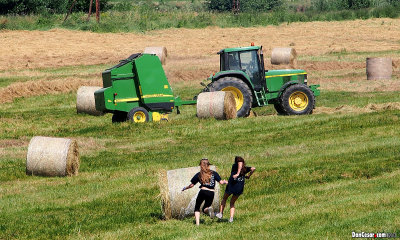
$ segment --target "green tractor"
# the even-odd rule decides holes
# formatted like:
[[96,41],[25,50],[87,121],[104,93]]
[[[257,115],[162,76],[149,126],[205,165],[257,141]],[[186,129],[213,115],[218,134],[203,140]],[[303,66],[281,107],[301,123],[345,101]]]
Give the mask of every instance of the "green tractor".
[[262,46],[251,46],[249,47],[229,48],[223,49],[217,53],[220,55],[220,71],[212,75],[207,79],[212,81],[207,85],[203,83],[204,88],[202,92],[215,91],[229,91],[233,93],[235,97],[238,117],[244,117],[249,115],[251,108],[265,106],[272,103],[279,115],[296,115],[311,114],[315,106],[315,96],[319,96],[320,92],[317,85],[311,85],[307,86],[307,73],[303,70],[296,69],[274,70],[265,70]]
[[[275,70],[265,71],[262,48],[257,46],[238,48],[228,48],[220,51],[220,72],[209,77],[210,82],[203,91],[231,91],[235,97],[238,117],[243,117],[248,115],[252,107],[259,107],[273,103],[279,114],[292,115],[308,114],[312,113],[315,103],[315,96],[319,95],[318,85],[307,86],[307,73],[303,70]],[[123,60],[118,64],[102,72],[103,88],[94,92],[96,111],[113,114],[112,122],[122,122],[128,120],[133,122],[168,121],[168,116],[175,108],[179,114],[179,106],[196,104],[196,100],[183,100],[179,97],[174,95],[159,59],[155,54],[136,53]]]

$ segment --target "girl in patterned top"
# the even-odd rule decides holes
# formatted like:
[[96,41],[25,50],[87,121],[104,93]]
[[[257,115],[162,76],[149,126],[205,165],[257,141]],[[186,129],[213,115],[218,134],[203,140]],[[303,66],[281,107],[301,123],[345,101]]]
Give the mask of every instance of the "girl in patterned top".
[[214,198],[214,193],[216,182],[223,184],[227,184],[227,180],[221,180],[221,178],[217,172],[213,171],[209,168],[210,164],[208,158],[204,158],[200,161],[200,165],[201,171],[195,174],[191,180],[191,184],[183,188],[182,191],[192,188],[195,184],[200,183],[200,190],[197,197],[195,205],[194,213],[195,215],[196,225],[199,225],[200,221],[200,207],[203,202],[205,202],[202,210],[205,214],[209,214],[212,219],[215,215],[211,206]]

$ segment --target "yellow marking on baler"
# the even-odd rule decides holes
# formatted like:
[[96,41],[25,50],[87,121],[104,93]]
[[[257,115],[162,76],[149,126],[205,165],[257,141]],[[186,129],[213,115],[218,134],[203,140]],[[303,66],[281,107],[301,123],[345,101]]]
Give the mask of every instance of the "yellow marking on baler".
[[164,85],[164,89],[168,89],[168,85]]
[[306,72],[302,72],[304,73],[299,73],[287,74],[277,75],[269,76],[265,76],[265,78],[279,77],[290,76],[298,75],[307,74]]
[[141,97],[144,98],[148,98],[163,97],[173,97],[173,95],[158,94],[153,94],[151,95],[145,95]]
[[137,101],[140,99],[138,98],[127,98],[123,99],[117,99],[114,101],[115,103],[122,102]]

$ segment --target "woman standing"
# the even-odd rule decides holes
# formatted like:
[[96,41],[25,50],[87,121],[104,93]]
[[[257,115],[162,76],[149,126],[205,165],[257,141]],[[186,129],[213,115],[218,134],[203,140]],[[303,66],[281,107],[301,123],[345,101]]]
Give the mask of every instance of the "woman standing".
[[228,183],[226,187],[225,193],[222,200],[219,213],[215,214],[217,218],[222,219],[225,206],[227,200],[230,195],[233,195],[230,201],[230,217],[229,222],[233,222],[233,219],[235,211],[235,202],[243,192],[245,183],[245,178],[249,179],[255,170],[255,168],[246,166],[244,159],[239,156],[235,156],[235,162],[232,166],[231,173]]
[[227,184],[227,180],[222,180],[217,172],[210,170],[209,166],[210,166],[209,160],[207,158],[203,158],[200,162],[200,166],[201,170],[196,174],[194,176],[191,180],[191,184],[183,188],[182,191],[192,188],[195,184],[200,183],[200,190],[197,197],[195,205],[194,213],[195,215],[196,225],[199,225],[200,221],[200,207],[203,202],[205,202],[204,206],[203,206],[202,210],[205,214],[209,214],[212,219],[215,215],[211,206],[214,198],[214,193],[216,182],[218,182],[221,184]]

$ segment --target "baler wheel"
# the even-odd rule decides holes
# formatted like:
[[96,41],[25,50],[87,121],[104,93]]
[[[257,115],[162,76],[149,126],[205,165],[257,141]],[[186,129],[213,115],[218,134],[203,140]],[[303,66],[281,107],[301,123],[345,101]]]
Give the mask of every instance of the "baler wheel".
[[140,107],[135,107],[137,108],[133,108],[128,114],[128,120],[132,122],[139,123],[148,122],[149,120],[149,115],[148,111],[144,108]]
[[125,122],[127,119],[127,114],[126,112],[116,111],[113,114],[112,119],[112,123],[116,123]]
[[281,106],[286,115],[300,115],[311,114],[314,108],[315,104],[315,97],[313,93],[309,87],[303,84],[294,84],[285,89],[281,97]]

